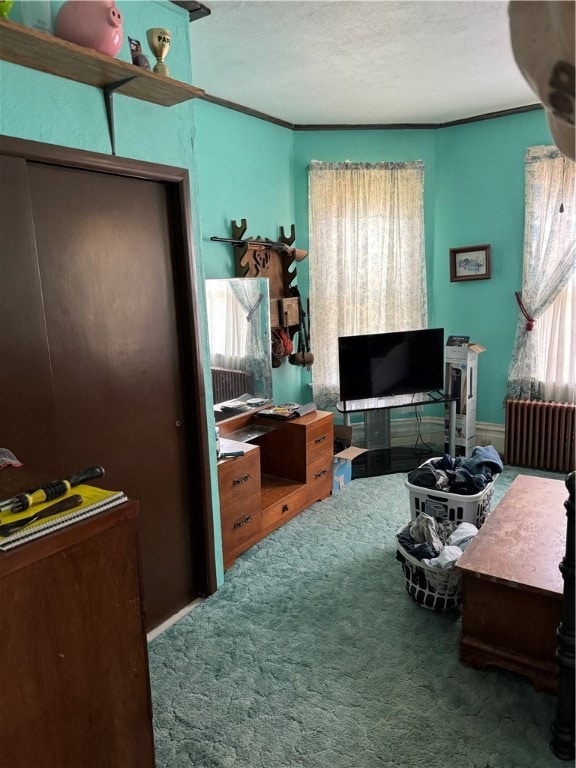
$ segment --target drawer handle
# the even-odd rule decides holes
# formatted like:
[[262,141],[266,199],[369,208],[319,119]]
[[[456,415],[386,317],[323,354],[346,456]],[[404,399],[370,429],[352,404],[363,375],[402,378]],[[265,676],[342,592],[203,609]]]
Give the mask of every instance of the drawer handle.
[[242,518],[234,523],[234,528],[240,528],[251,522],[252,518],[251,516],[247,516],[243,518]]
[[283,514],[289,511],[289,505],[284,503],[281,509],[281,513]]
[[327,471],[328,470],[324,469],[314,475],[316,479],[323,477],[327,472]]
[[315,439],[315,443],[318,444],[323,442],[327,439],[327,435],[323,435]]
[[232,485],[235,486],[243,483],[246,482],[251,479],[251,474],[247,474],[243,476],[232,481]]

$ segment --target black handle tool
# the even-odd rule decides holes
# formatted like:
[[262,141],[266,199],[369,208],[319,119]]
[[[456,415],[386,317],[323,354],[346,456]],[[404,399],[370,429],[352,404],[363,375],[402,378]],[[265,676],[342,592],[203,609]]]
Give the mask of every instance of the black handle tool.
[[64,495],[73,487],[91,480],[99,479],[104,476],[104,469],[100,466],[93,466],[72,475],[68,478],[50,483],[28,491],[0,502],[0,512],[8,511],[15,513],[24,511],[34,504],[50,501]]

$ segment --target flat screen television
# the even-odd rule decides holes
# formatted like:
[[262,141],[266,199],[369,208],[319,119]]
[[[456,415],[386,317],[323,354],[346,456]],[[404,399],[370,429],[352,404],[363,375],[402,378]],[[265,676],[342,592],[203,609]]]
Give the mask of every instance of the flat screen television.
[[444,329],[438,328],[338,337],[339,356],[340,401],[361,400],[407,394],[424,393],[442,390],[444,385]]

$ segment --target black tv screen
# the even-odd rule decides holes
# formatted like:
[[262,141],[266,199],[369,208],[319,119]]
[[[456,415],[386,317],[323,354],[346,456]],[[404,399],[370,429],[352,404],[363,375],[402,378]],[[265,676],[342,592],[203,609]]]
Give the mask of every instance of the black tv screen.
[[398,395],[430,392],[444,389],[444,328],[338,337],[339,351],[340,400],[345,401],[360,400]]

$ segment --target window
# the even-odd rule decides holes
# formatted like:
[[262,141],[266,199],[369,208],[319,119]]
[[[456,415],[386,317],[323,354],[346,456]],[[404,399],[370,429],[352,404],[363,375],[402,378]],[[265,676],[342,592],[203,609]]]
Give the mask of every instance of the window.
[[576,270],[576,233],[575,166],[554,147],[530,147],[526,154],[526,202],[523,281],[520,303],[522,314],[519,321],[509,374],[506,397],[513,399],[554,400],[558,402],[574,402],[576,382],[575,274]]
[[573,272],[569,282],[552,304],[537,321],[535,328],[538,340],[537,349],[536,377],[539,383],[542,400],[561,402],[575,402],[576,382],[576,273]]
[[327,163],[312,161],[309,171],[310,265],[310,297],[314,360],[312,368],[313,397],[320,407],[333,407],[339,399],[338,363],[338,336],[425,328],[427,324],[426,274],[424,244],[423,203],[424,164],[420,162],[364,164],[358,163]]

